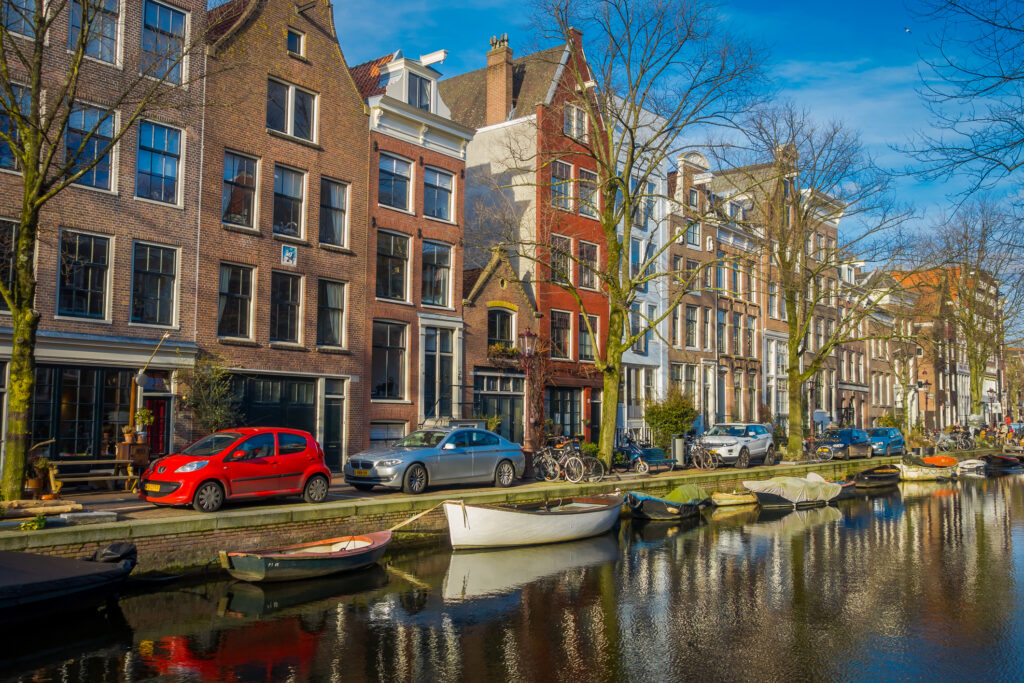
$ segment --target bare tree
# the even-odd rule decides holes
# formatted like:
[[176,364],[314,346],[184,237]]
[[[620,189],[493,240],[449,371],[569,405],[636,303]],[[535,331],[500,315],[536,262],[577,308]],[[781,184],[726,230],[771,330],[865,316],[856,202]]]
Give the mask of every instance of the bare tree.
[[[30,409],[35,386],[35,346],[39,315],[34,306],[36,291],[36,259],[40,217],[48,203],[85,175],[106,171],[114,147],[138,120],[157,111],[201,106],[200,89],[186,87],[201,76],[201,63],[196,59],[190,69],[187,59],[204,40],[200,30],[192,30],[190,42],[173,26],[149,42],[145,42],[137,55],[125,50],[123,68],[113,77],[102,81],[88,74],[90,58],[107,59],[109,50],[116,52],[117,16],[111,21],[108,0],[28,0],[4,2],[0,33],[0,164],[17,170],[20,210],[16,230],[9,240],[9,278],[0,278],[0,296],[11,312],[13,346],[11,358],[6,449],[2,487],[4,499],[20,497],[30,429]],[[65,34],[63,28],[68,26],[67,45],[50,45],[50,41]]]
[[1007,408],[1006,414],[1011,417],[1013,421],[1020,421],[1024,410],[1024,349],[1018,347],[1005,349],[1004,364],[1005,392]]

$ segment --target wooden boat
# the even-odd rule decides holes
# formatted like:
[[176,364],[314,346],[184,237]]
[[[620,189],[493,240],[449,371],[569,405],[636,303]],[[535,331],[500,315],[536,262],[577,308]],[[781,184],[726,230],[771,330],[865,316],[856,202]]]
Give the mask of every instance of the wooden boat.
[[856,488],[870,488],[891,486],[897,484],[900,478],[900,471],[892,465],[882,465],[865,470],[854,475],[854,480]]
[[134,545],[122,541],[97,552],[92,560],[82,560],[19,552],[0,551],[0,614],[5,618],[14,614],[57,612],[79,607],[93,601],[97,603],[115,594],[136,565],[136,550]]
[[900,477],[901,481],[934,481],[951,478],[955,473],[956,467],[939,467],[931,465],[919,465],[903,463],[898,463],[893,465],[900,470]]
[[757,498],[752,492],[735,492],[713,492],[711,496],[712,505],[716,507],[732,506],[757,505]]
[[990,468],[998,469],[1015,468],[1020,466],[1020,461],[1017,456],[1002,454],[983,454],[980,459],[984,460]]
[[271,581],[285,581],[314,578],[336,573],[358,569],[372,565],[382,557],[393,536],[389,530],[362,535],[347,536],[273,548],[249,553],[219,551],[221,566],[237,579],[250,582]]
[[841,493],[841,485],[824,480],[821,476],[811,472],[806,478],[788,477],[774,477],[768,480],[754,481],[744,481],[743,485],[749,490],[753,492],[762,508],[804,508],[824,505],[833,500]]
[[451,542],[454,549],[467,548],[506,547],[546,544],[587,538],[607,532],[618,520],[624,498],[621,494],[557,499],[537,503],[498,505],[467,504],[460,502],[446,501],[443,506],[448,523]]
[[952,456],[935,455],[933,456],[928,456],[921,459],[927,464],[939,467],[956,467],[958,463],[958,459]]
[[701,508],[709,502],[709,497],[701,488],[691,484],[685,484],[678,487],[661,498],[651,496],[638,492],[627,492],[625,501],[634,518],[656,520],[675,520],[696,517],[700,515]]
[[984,474],[985,471],[988,465],[986,461],[981,459],[968,459],[959,462],[956,469],[957,474]]

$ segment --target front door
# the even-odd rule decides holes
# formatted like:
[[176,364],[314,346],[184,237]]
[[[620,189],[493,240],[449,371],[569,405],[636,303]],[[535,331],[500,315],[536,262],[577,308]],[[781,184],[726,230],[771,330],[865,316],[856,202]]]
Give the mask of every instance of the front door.
[[168,454],[170,421],[169,416],[169,408],[170,400],[167,396],[157,398],[146,398],[143,405],[152,412],[154,419],[153,423],[147,428],[147,438],[151,451],[151,459]]
[[[268,433],[253,436],[234,449],[230,461],[224,461],[232,495],[256,494],[277,489],[279,484],[279,469],[276,460],[274,434]],[[234,453],[242,452],[242,456],[235,460]]]

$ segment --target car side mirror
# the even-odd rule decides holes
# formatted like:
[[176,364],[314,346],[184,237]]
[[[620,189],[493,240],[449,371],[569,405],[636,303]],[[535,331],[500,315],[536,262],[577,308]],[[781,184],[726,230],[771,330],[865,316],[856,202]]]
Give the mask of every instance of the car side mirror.
[[238,450],[233,453],[231,457],[232,460],[240,460],[245,458],[246,454],[243,450]]
[[457,448],[456,444],[452,442],[447,442],[449,443],[445,443],[442,447],[443,450],[453,450]]

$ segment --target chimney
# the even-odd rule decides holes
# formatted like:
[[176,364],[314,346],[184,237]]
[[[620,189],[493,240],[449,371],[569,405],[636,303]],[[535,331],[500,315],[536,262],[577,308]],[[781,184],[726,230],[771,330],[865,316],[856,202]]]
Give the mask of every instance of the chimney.
[[491,125],[507,121],[512,105],[513,91],[512,49],[508,46],[509,41],[506,33],[499,37],[492,37],[490,41],[491,48],[487,55],[486,80],[486,112],[485,125]]

